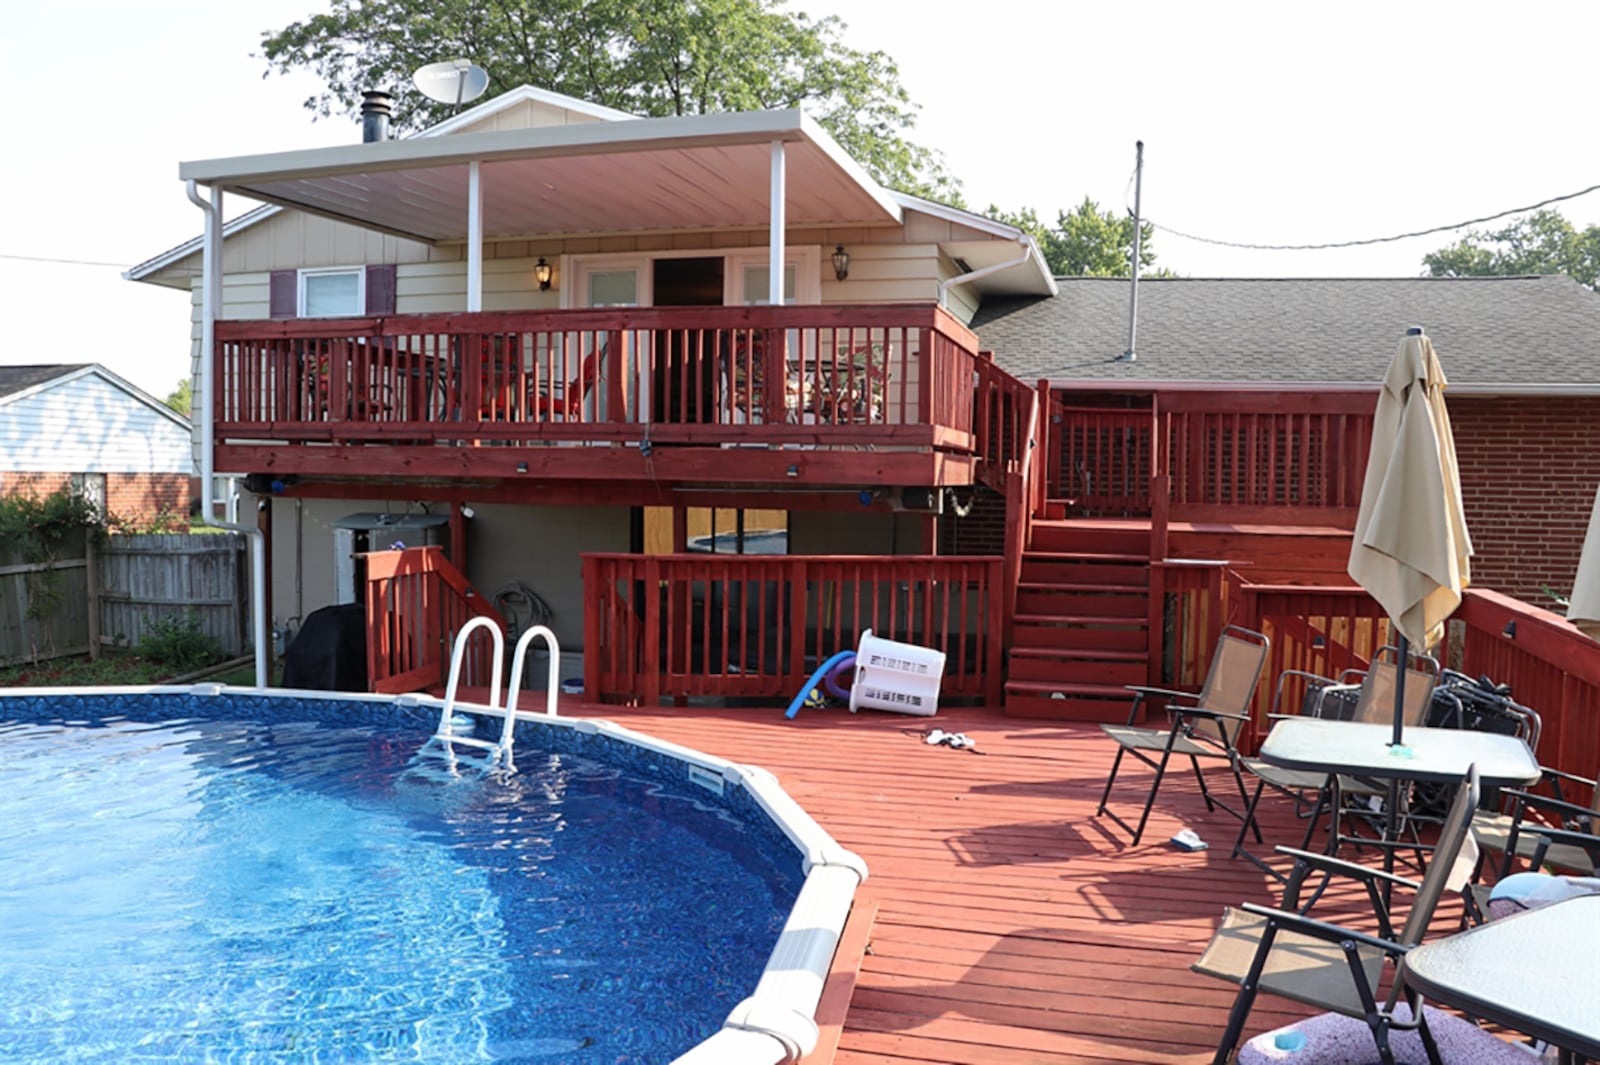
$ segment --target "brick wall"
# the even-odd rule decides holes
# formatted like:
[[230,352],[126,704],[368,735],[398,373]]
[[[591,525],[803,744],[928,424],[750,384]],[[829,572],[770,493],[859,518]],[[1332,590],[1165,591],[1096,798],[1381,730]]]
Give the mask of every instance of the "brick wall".
[[939,519],[938,532],[938,553],[942,555],[1003,555],[1006,508],[1004,498],[987,487],[978,487],[972,490],[964,489],[957,490],[957,495],[963,506],[971,498],[972,506],[964,517],[956,515],[948,503]]
[[[106,509],[119,520],[134,526],[146,526],[160,519],[171,519],[182,524],[187,524],[192,496],[192,477],[177,473],[138,474],[110,473],[106,475]],[[65,473],[6,473],[0,476],[0,492],[7,494],[29,494],[43,498],[71,485],[72,475]]]
[[1600,399],[1533,397],[1487,399],[1450,397],[1448,401],[1460,469],[1466,518],[1475,549],[1472,566],[1473,586],[1496,590],[1546,608],[1554,606],[1542,586],[1569,593],[1600,478]]

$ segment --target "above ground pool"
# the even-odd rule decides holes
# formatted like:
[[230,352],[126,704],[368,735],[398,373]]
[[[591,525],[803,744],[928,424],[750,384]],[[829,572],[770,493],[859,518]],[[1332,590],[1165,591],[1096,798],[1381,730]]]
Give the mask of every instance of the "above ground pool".
[[[0,1039],[5,1062],[352,1061],[631,1063],[794,1060],[816,1036],[811,1016],[851,894],[863,873],[765,775],[636,735],[605,722],[539,718],[518,723],[512,773],[417,754],[439,721],[436,700],[267,693],[210,687],[65,694],[39,691],[0,697]],[[482,713],[481,732],[498,736],[501,723]],[[817,942],[818,915],[833,933]]]

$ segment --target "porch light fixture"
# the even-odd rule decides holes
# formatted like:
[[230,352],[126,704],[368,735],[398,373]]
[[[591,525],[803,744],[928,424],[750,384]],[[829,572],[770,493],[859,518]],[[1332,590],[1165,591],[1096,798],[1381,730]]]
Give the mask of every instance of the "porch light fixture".
[[1517,634],[1516,621],[1513,619],[1508,621],[1503,630],[1503,635],[1510,639],[1515,639]]
[[534,267],[534,276],[541,291],[547,291],[551,288],[553,273],[553,267],[541,256]]
[[850,256],[839,243],[831,257],[833,266],[835,272],[836,280],[843,281],[847,279],[850,260]]

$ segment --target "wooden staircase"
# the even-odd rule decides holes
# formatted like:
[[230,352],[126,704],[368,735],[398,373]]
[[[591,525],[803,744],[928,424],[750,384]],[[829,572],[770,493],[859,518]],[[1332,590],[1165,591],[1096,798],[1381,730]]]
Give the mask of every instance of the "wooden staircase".
[[1029,546],[1023,555],[1003,707],[1008,716],[1064,720],[1125,721],[1131,698],[1124,685],[1148,683],[1150,638],[1149,521],[1037,518],[1032,522]]

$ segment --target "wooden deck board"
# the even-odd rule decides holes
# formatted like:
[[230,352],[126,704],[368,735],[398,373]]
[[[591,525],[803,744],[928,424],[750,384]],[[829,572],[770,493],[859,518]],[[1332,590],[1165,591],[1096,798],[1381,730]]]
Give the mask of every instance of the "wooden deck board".
[[[1277,885],[1251,864],[1227,857],[1238,824],[1222,813],[1207,814],[1191,774],[1170,774],[1140,846],[1131,848],[1116,827],[1092,816],[1114,749],[1097,727],[1007,719],[980,709],[944,710],[934,719],[807,710],[790,722],[780,710],[644,709],[563,703],[563,714],[605,718],[663,739],[770,770],[797,801],[841,843],[867,860],[876,915],[833,1059],[839,1065],[1052,1065],[1128,1061],[1189,1065],[1210,1060],[1235,988],[1189,971],[1226,904],[1277,901]],[[1312,1011],[1269,996],[1258,1001],[1246,1034],[1267,1030]],[[1339,920],[1368,912],[1364,898],[1335,890],[1318,905],[1317,914]],[[1268,841],[1298,843],[1303,829],[1280,800],[1267,823]],[[925,744],[921,734],[934,726],[972,736],[981,754]],[[1177,851],[1166,840],[1182,827],[1193,827],[1212,847],[1196,853]],[[1136,766],[1120,808],[1132,808],[1150,772]],[[1446,905],[1437,918],[1438,931],[1454,925],[1456,910]]]

